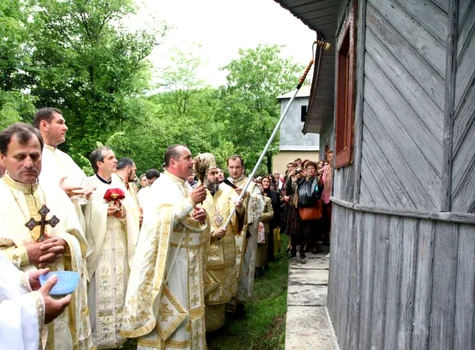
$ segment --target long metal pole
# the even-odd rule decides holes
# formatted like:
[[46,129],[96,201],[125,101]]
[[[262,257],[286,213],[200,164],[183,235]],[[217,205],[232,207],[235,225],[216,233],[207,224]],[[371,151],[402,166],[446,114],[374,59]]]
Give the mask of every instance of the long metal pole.
[[[298,85],[294,91],[292,96],[273,131],[259,158],[250,175],[239,197],[238,201],[241,201],[254,177],[255,174],[268,150],[286,115],[290,107],[298,92],[306,78],[306,77],[314,62],[313,58],[309,63],[299,81]],[[229,224],[233,215],[234,215],[236,209],[234,206],[232,210],[223,227],[226,228]]]

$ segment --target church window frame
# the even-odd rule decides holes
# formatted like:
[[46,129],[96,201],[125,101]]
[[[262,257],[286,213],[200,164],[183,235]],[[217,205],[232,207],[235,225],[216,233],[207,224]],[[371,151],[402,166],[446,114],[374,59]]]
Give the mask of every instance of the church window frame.
[[344,167],[352,162],[354,143],[355,98],[356,84],[356,3],[354,0],[350,8],[350,12],[343,26],[337,41],[337,76],[335,126],[335,168]]

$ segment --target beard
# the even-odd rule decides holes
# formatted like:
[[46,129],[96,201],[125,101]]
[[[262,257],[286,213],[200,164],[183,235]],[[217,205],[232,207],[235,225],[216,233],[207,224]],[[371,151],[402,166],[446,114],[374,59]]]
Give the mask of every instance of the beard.
[[218,190],[219,186],[219,184],[215,182],[211,182],[207,180],[206,181],[206,186],[208,190],[212,193],[214,193]]

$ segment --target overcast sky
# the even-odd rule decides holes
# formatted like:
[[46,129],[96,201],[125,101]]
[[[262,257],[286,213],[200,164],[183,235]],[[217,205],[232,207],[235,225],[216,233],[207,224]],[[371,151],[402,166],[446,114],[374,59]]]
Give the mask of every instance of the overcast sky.
[[207,64],[201,71],[200,77],[210,84],[216,86],[225,84],[225,73],[219,71],[219,67],[224,66],[232,60],[238,58],[238,49],[256,48],[258,44],[283,44],[287,46],[282,51],[282,56],[288,58],[293,57],[295,62],[306,65],[312,57],[312,45],[316,34],[288,11],[272,0],[141,0],[147,7],[146,13],[153,13],[160,19],[164,20],[175,28],[168,33],[164,45],[159,47],[154,54],[153,60],[158,66],[167,64],[167,54],[169,48],[176,47],[186,52],[190,44],[201,44],[202,48],[196,51]]

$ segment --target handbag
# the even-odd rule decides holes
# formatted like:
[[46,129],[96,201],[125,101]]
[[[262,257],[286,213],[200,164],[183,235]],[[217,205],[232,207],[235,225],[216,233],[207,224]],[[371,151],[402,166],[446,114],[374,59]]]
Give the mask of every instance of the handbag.
[[322,202],[324,202],[321,199],[317,200],[316,205],[311,207],[299,207],[299,214],[302,221],[312,221],[321,219],[322,215]]

